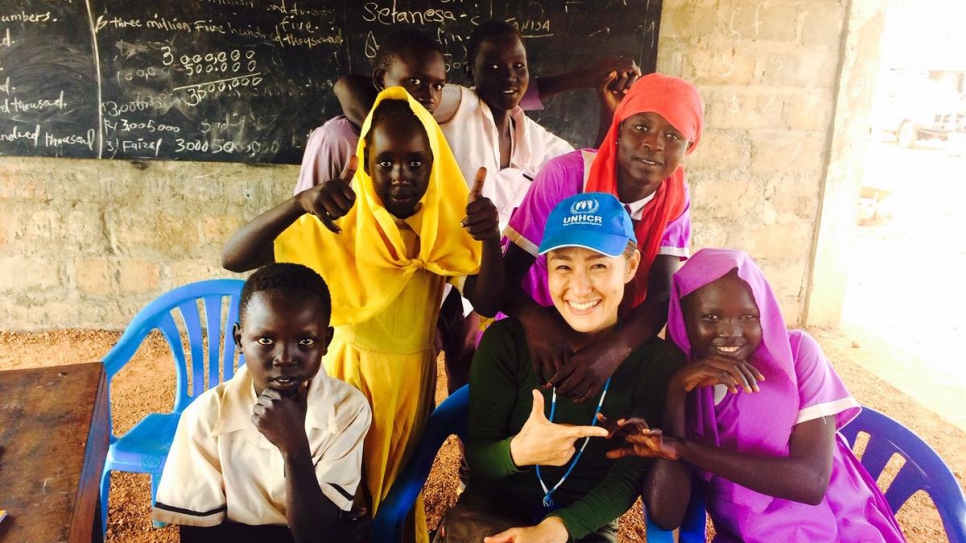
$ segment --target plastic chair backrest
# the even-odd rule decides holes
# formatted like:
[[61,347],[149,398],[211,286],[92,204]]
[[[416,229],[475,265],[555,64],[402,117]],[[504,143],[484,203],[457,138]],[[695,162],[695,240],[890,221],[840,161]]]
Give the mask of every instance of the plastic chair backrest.
[[468,424],[469,385],[466,385],[456,391],[438,405],[429,418],[422,438],[411,456],[409,461],[393,484],[386,498],[381,502],[372,526],[372,541],[383,543],[397,543],[402,541],[403,532],[407,515],[414,505],[417,495],[421,492],[430,472],[438,451],[449,436],[454,434],[465,440]]
[[895,453],[905,458],[905,462],[884,494],[894,514],[917,491],[922,490],[930,496],[938,511],[950,543],[966,543],[966,499],[954,475],[938,454],[916,434],[893,419],[868,407],[863,407],[861,413],[840,431],[851,447],[855,446],[857,434],[861,432],[868,434],[869,440],[860,461],[875,481]]
[[[173,413],[180,413],[199,395],[207,389],[231,378],[235,370],[236,352],[232,334],[232,325],[238,321],[240,294],[244,281],[237,279],[215,279],[188,284],[168,292],[153,301],[136,315],[117,343],[103,359],[108,382],[133,356],[149,333],[157,328],[167,341],[175,362],[176,374],[176,393]],[[183,327],[189,349],[185,350],[179,322]],[[239,352],[237,363],[239,367],[245,363]],[[116,440],[112,430],[111,441]]]

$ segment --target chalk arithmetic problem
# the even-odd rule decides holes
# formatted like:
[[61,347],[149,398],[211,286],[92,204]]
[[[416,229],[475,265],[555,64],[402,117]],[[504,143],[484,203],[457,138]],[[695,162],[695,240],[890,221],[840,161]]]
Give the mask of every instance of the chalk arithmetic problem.
[[[161,159],[273,163],[298,163],[309,131],[341,111],[331,89],[338,76],[351,70],[367,74],[381,38],[399,24],[416,25],[445,45],[450,80],[464,83],[465,41],[478,22],[495,17],[515,23],[527,39],[532,74],[552,73],[584,65],[605,54],[633,55],[645,71],[654,70],[661,0],[301,0],[171,0],[145,3],[114,0],[4,0],[0,9],[0,156],[52,156],[86,158]],[[554,98],[534,117],[576,145],[591,145],[597,123],[596,98],[591,90]]]

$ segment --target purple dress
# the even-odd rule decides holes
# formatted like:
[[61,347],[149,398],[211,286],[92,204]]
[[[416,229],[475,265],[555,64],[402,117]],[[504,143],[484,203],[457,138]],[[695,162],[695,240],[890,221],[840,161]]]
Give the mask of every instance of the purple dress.
[[[796,424],[824,417],[833,417],[839,430],[858,414],[861,408],[845,387],[813,338],[801,331],[787,331],[776,299],[759,268],[744,252],[718,249],[704,249],[695,254],[674,277],[668,324],[669,337],[686,353],[691,353],[680,302],[682,297],[736,269],[740,278],[749,284],[760,313],[762,340],[751,361],[765,377],[758,393],[725,394],[722,386],[696,389],[688,398],[688,437],[708,444],[757,455],[788,456],[791,431]],[[814,506],[761,494],[707,471],[697,470],[707,484],[707,508],[717,532],[714,542],[789,542],[793,543],[840,542],[903,542],[902,533],[884,497],[841,436],[836,433],[831,476],[826,495],[820,504]]]

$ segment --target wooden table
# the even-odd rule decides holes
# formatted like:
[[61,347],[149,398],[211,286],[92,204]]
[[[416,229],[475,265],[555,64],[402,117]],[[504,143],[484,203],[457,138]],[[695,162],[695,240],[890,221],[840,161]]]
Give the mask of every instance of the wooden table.
[[0,509],[7,510],[7,518],[0,522],[0,540],[4,543],[49,542],[85,542],[102,540],[98,505],[99,481],[109,444],[108,403],[103,365],[97,362],[64,366],[4,371],[0,372]]

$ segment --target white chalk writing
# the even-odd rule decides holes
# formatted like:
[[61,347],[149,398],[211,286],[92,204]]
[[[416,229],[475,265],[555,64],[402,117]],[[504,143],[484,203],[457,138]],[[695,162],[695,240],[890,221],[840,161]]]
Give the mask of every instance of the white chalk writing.
[[0,22],[26,22],[30,23],[51,21],[51,12],[35,13],[28,13],[24,10],[19,13],[5,14],[0,14]]
[[10,114],[56,109],[63,110],[67,105],[64,99],[64,94],[61,90],[57,99],[40,99],[27,102],[23,101],[16,97],[9,98],[5,98],[2,104],[0,102],[0,112]]
[[0,133],[0,141],[14,142],[16,141],[23,140],[32,141],[35,147],[38,145],[41,127],[38,123],[32,132],[28,131],[22,131],[18,126],[14,125],[8,133]]
[[58,136],[45,131],[44,142],[45,147],[55,147],[59,148],[65,146],[81,146],[86,147],[93,152],[96,140],[96,131],[90,128],[84,135],[70,134],[71,135]]
[[401,23],[416,25],[441,24],[450,21],[457,21],[453,11],[449,10],[428,9],[424,10],[399,10],[394,0],[391,7],[380,6],[377,2],[366,2],[363,6],[364,13],[362,17],[364,21],[377,23],[389,26]]

